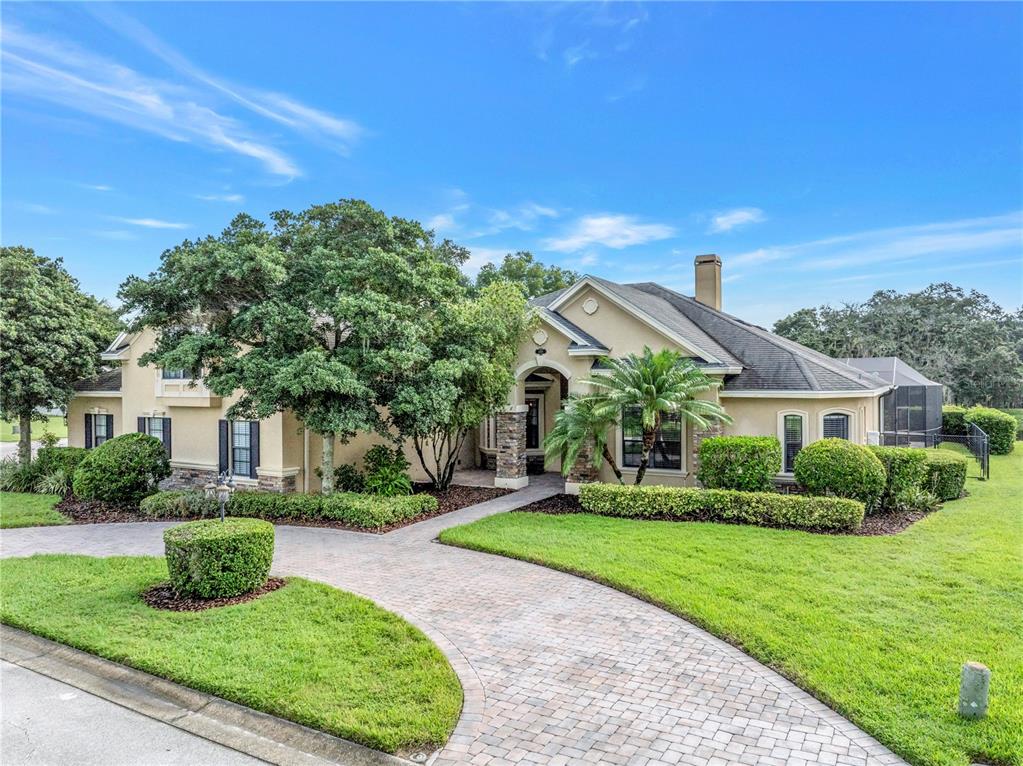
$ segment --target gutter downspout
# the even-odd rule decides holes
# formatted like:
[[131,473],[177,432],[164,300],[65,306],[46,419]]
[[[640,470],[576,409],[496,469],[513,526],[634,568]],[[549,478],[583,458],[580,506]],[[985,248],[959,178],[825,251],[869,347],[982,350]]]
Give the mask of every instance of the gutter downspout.
[[310,485],[309,468],[309,454],[310,450],[309,435],[309,431],[307,427],[302,430],[304,435],[303,454],[303,492],[308,494]]

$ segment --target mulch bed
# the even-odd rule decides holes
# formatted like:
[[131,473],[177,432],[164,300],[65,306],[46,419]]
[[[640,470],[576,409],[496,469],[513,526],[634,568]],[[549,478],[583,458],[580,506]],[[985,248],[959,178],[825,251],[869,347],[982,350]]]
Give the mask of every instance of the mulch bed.
[[[442,491],[423,485],[416,485],[415,492],[429,494],[438,499],[438,510],[433,513],[421,515],[414,519],[377,529],[367,529],[344,524],[336,521],[313,519],[304,520],[292,519],[270,520],[274,523],[293,526],[305,526],[371,533],[384,533],[499,497],[514,491],[501,488],[454,485]],[[119,506],[99,501],[83,501],[68,495],[54,507],[60,512],[71,519],[74,524],[84,524],[196,520],[200,517],[155,518],[141,514],[137,508]]]
[[[850,532],[842,531],[800,530],[820,534],[859,536],[876,536],[893,535],[903,531],[929,514],[916,511],[900,511],[866,516],[860,529]],[[514,512],[534,512],[554,515],[580,513],[587,513],[580,504],[577,496],[558,494],[519,508]],[[674,519],[659,519],[685,523]]]
[[192,612],[232,605],[246,603],[283,587],[286,583],[285,579],[272,577],[263,586],[251,592],[237,596],[231,597],[207,599],[178,597],[169,583],[158,584],[146,590],[142,595],[143,601],[152,608],[180,612]]

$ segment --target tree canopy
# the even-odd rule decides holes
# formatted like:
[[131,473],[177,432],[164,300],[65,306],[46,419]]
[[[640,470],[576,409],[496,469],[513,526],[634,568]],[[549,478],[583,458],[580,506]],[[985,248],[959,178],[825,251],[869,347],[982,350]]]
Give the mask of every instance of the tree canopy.
[[42,409],[65,408],[73,394],[72,385],[76,380],[94,375],[98,371],[99,354],[111,341],[119,328],[119,322],[111,307],[80,290],[78,282],[67,272],[60,259],[52,260],[36,255],[33,249],[21,246],[0,247],[0,339],[0,413],[6,419],[18,420],[20,428],[19,457],[26,464],[31,457],[31,420],[45,420]]
[[[477,417],[476,411],[453,416],[449,399],[475,376],[494,374],[486,360],[506,358],[475,338],[486,334],[485,322],[467,320],[473,309],[460,268],[469,253],[448,240],[438,242],[418,222],[387,216],[361,200],[342,200],[298,212],[274,212],[272,231],[251,216],[239,215],[221,235],[179,245],[163,254],[160,268],[147,279],[129,278],[120,291],[127,308],[137,312],[135,327],[152,326],[159,336],[154,348],[142,356],[139,363],[198,370],[208,388],[219,396],[239,395],[227,417],[261,419],[284,410],[293,411],[306,427],[323,437],[324,453],[322,472],[325,493],[331,491],[334,437],[344,441],[366,431],[394,438],[391,426],[399,426],[399,436],[418,436],[422,430],[407,416],[408,401],[449,407],[439,419],[457,423]],[[484,292],[479,299],[485,305],[492,292]]]
[[478,273],[475,284],[477,289],[481,289],[494,282],[504,280],[518,285],[528,299],[567,287],[577,281],[581,275],[576,272],[553,265],[547,265],[535,260],[533,254],[527,251],[519,251],[513,254],[507,254],[499,266],[489,263],[484,265]]
[[776,333],[834,357],[897,356],[929,378],[945,384],[948,397],[956,403],[1009,407],[1023,406],[1023,308],[1013,314],[1005,311],[985,295],[974,290],[968,292],[949,283],[936,283],[919,292],[902,294],[889,290],[876,292],[866,303],[801,309],[778,321],[773,328]]

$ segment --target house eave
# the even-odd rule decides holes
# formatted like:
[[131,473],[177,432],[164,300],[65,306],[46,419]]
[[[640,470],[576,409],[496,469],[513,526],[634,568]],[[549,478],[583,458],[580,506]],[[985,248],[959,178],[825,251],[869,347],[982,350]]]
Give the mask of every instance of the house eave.
[[732,390],[724,389],[720,391],[719,396],[723,398],[782,398],[805,399],[850,398],[872,397],[882,395],[891,390],[892,386],[885,386],[873,389],[826,391],[820,390]]
[[122,391],[75,391],[72,398],[85,397],[119,398],[122,398]]

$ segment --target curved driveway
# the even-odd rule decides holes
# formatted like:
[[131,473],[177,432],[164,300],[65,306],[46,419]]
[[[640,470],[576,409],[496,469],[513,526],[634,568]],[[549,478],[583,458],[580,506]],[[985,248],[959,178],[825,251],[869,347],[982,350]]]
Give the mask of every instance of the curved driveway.
[[[656,764],[802,766],[812,764],[876,765],[903,761],[829,708],[737,649],[669,613],[596,583],[527,563],[437,544],[434,539],[441,529],[516,507],[560,490],[553,476],[545,476],[525,490],[381,536],[305,527],[278,527],[274,571],[319,580],[363,595],[409,619],[431,636],[448,655],[465,689],[465,705],[457,730],[433,763],[496,766],[500,764]],[[51,552],[115,555],[162,554],[162,522],[4,530],[0,552],[5,557]]]

